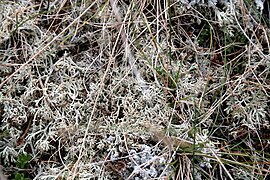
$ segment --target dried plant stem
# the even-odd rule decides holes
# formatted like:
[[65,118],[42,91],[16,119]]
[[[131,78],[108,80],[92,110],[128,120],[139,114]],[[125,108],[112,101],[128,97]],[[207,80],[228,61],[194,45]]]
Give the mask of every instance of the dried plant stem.
[[[126,55],[128,58],[129,65],[131,66],[132,70],[132,72],[135,76],[138,83],[142,89],[142,90],[146,90],[147,88],[147,86],[145,82],[140,73],[140,72],[135,64],[135,59],[129,45],[126,33],[125,32],[123,26],[124,28],[124,23],[122,23],[122,19],[118,9],[116,5],[117,1],[110,0],[111,5],[112,7],[113,13],[114,13],[117,20],[120,24],[122,24],[121,28],[119,30],[121,34],[121,38],[123,43],[125,47],[125,51]],[[127,14],[125,18],[126,20],[127,16]],[[129,11],[126,13],[129,14]]]
[[93,116],[94,116],[95,110],[96,107],[101,93],[104,86],[104,82],[109,70],[112,63],[113,63],[114,59],[112,56],[114,55],[117,43],[119,40],[121,33],[119,33],[117,37],[116,42],[112,50],[112,53],[110,58],[105,72],[102,78],[99,88],[98,93],[95,99],[94,103],[89,120],[88,121],[84,136],[82,144],[80,148],[79,156],[77,160],[72,169],[73,174],[72,179],[75,179],[77,171],[78,165],[79,164],[81,159],[83,155],[83,152],[85,148],[86,139],[89,131]]
[[107,66],[107,68],[102,78],[101,83],[99,88],[98,93],[95,99],[95,100],[91,113],[90,117],[88,121],[84,136],[82,144],[80,148],[79,156],[77,160],[72,169],[73,174],[72,179],[75,179],[77,171],[78,165],[80,162],[83,155],[83,151],[85,150],[86,139],[89,131],[93,116],[94,116],[96,106],[103,88],[104,87],[104,83],[106,75],[107,75],[114,58],[112,57],[111,57]]

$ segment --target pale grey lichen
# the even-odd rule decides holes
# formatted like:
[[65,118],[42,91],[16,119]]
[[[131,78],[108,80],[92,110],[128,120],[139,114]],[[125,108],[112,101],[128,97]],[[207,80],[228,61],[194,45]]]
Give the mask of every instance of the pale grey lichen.
[[[156,1],[146,1],[138,6],[133,2],[119,1],[120,11],[127,16],[123,22],[117,22],[110,6],[104,1],[77,3],[54,0],[47,4],[33,4],[35,1],[0,2],[0,20],[2,24],[0,31],[1,83],[58,34],[62,33],[55,41],[5,83],[0,90],[0,103],[1,127],[0,150],[1,158],[7,165],[15,165],[19,152],[31,152],[34,158],[30,163],[35,179],[77,178],[82,179],[108,179],[114,178],[133,179],[169,178],[177,174],[170,163],[181,163],[180,172],[189,177],[193,176],[197,179],[202,179],[206,171],[218,176],[224,176],[224,171],[217,172],[213,165],[217,165],[216,158],[222,156],[220,144],[229,142],[226,151],[231,152],[230,140],[239,136],[238,129],[244,127],[256,131],[269,126],[268,74],[269,62],[266,55],[257,52],[268,48],[261,44],[261,35],[268,42],[266,35],[260,33],[255,24],[245,23],[239,2],[235,0],[188,0],[174,1],[170,14],[166,5],[162,6]],[[119,27],[126,33],[130,47],[134,54],[134,63],[141,74],[134,73],[123,52],[126,50],[119,41],[121,34]],[[179,147],[171,147],[170,141],[164,143],[164,138],[194,143],[195,150],[191,148],[186,150]],[[161,126],[160,137],[155,140],[146,123]],[[89,6],[93,7],[64,33],[62,31]],[[250,138],[246,144],[257,159],[265,158],[256,153],[257,149]],[[232,164],[230,173],[239,178],[244,170]],[[239,32],[241,40],[248,36],[251,42],[239,44],[234,32]],[[225,57],[234,47],[240,48],[240,55],[237,50],[233,59]],[[199,162],[192,161],[191,153],[198,153]],[[204,48],[198,39],[201,35],[208,44]],[[21,146],[17,144],[20,137],[24,141]],[[244,172],[242,177],[250,177],[249,172]],[[142,88],[142,81],[147,84],[147,89]],[[219,137],[224,131],[228,137]],[[23,126],[30,122],[27,131]],[[261,8],[261,1],[256,1],[257,5]],[[116,168],[119,162],[124,167]],[[232,39],[228,44],[222,41]],[[215,60],[220,62],[217,66]]]

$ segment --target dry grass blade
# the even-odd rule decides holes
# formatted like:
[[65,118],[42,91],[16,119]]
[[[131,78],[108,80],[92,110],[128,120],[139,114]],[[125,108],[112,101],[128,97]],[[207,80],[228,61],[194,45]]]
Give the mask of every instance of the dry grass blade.
[[117,20],[121,26],[119,29],[119,33],[120,32],[123,44],[123,45],[125,48],[125,52],[127,56],[130,67],[131,66],[133,74],[134,74],[138,82],[138,83],[142,89],[142,90],[146,90],[147,88],[146,82],[145,81],[142,77],[140,72],[137,67],[135,63],[136,62],[132,52],[131,51],[128,39],[124,29],[125,23],[124,23],[129,14],[129,10],[126,14],[124,21],[122,21],[121,14],[120,16],[119,10],[117,7],[117,1],[110,0],[112,8]]

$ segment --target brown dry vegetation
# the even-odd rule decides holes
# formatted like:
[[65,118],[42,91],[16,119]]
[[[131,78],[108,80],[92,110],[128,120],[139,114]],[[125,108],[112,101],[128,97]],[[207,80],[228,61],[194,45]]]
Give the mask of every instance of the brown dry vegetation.
[[214,1],[194,3],[186,0],[177,1],[173,0],[162,1],[148,0],[133,1],[55,0],[20,0],[14,1],[2,0],[0,4],[0,154],[3,174],[10,179],[198,179],[267,179],[270,175],[270,137],[269,106],[270,80],[269,76],[270,60],[270,49],[269,10],[266,5],[269,1],[265,1],[264,10],[260,9],[255,2],[248,0]]

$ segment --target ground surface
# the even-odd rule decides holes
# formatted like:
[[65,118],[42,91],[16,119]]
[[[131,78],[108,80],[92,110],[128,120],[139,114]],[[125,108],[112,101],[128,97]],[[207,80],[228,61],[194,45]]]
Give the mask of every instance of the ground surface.
[[0,152],[2,171],[0,177],[4,174],[10,179],[181,179],[268,179],[270,171],[270,157],[269,146],[270,142],[269,107],[270,80],[269,75],[270,60],[269,29],[269,1],[234,0],[230,1],[155,1],[151,0],[139,1],[102,1],[71,0],[59,1],[29,0],[7,1],[0,1]]

